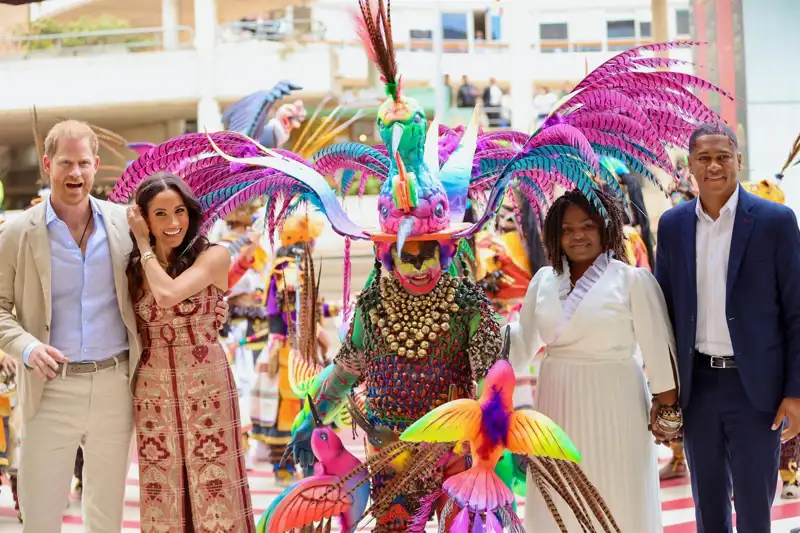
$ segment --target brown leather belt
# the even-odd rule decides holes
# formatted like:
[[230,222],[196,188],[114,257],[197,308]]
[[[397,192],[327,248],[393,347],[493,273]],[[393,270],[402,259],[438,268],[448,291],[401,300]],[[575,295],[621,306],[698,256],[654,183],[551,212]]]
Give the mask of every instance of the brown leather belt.
[[[99,361],[93,361],[70,363],[66,363],[66,375],[81,374],[92,374],[109,368],[118,366],[120,364],[128,361],[130,352],[126,350],[115,355],[107,359]],[[64,364],[60,362],[57,372],[59,374],[64,374]]]

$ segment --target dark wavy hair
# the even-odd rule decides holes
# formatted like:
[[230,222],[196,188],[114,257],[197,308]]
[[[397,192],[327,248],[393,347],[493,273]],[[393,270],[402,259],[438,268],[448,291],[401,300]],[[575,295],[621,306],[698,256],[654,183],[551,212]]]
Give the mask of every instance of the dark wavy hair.
[[608,225],[595,207],[579,190],[575,189],[567,192],[557,199],[548,211],[545,222],[543,241],[550,263],[558,275],[563,273],[562,257],[565,257],[561,244],[563,216],[568,206],[576,206],[586,213],[597,225],[600,231],[601,241],[604,251],[613,251],[617,260],[627,263],[622,209],[612,196],[598,189],[593,190],[608,213]]
[[[189,225],[181,245],[172,252],[166,273],[175,278],[192,266],[199,255],[209,247],[209,243],[205,236],[200,234],[203,216],[203,212],[201,206],[188,186],[181,178],[169,173],[157,173],[142,181],[136,190],[134,203],[138,206],[143,216],[147,217],[150,203],[158,194],[170,189],[180,195],[188,212],[189,220]],[[135,238],[132,231],[130,234],[134,244],[126,271],[130,293],[135,302],[143,293],[144,272],[141,263],[141,252],[136,244]],[[151,234],[150,240],[151,246],[155,246],[155,237]]]

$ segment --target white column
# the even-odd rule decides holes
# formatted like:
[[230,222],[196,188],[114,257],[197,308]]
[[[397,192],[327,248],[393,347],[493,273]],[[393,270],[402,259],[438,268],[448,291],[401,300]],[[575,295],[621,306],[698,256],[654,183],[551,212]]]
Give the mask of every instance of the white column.
[[432,35],[435,70],[434,77],[435,116],[441,124],[446,124],[447,115],[446,92],[449,88],[445,87],[444,80],[444,72],[442,64],[443,60],[444,48],[442,21],[442,12],[440,2],[435,2],[435,17],[432,29]]
[[511,127],[516,130],[532,133],[535,116],[533,104],[533,91],[535,60],[535,54],[531,47],[536,31],[532,31],[534,20],[529,9],[530,3],[526,0],[505,0],[502,4],[503,12],[502,16],[506,23],[504,29],[507,33],[504,37],[509,46],[507,64],[513,65],[510,75]]
[[178,26],[179,24],[179,12],[177,0],[162,0],[162,16],[163,38],[163,50],[174,50],[178,48],[179,42]]
[[223,129],[220,106],[216,99],[214,79],[215,75],[216,47],[218,22],[217,15],[217,9],[215,0],[194,0],[195,18],[195,45],[198,61],[198,91],[199,97],[197,121],[199,131],[219,131]]

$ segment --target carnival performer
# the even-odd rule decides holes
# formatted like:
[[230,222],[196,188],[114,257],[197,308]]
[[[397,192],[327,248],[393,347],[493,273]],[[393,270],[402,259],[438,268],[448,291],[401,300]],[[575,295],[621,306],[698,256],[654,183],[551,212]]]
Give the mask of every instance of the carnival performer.
[[268,148],[281,148],[289,139],[293,131],[299,128],[306,119],[306,111],[302,100],[297,100],[291,103],[281,105],[272,119],[267,120],[271,108],[279,100],[295,91],[303,89],[299,85],[286,81],[280,81],[272,89],[257,91],[231,105],[222,115],[222,120],[228,131],[236,131],[258,140],[260,144]]
[[[494,231],[484,229],[475,239],[475,254],[478,266],[476,276],[478,286],[486,292],[500,318],[501,326],[518,320],[523,298],[534,272],[548,263],[541,241],[538,216],[528,202],[521,200],[517,190],[511,190],[506,196],[497,217]],[[516,408],[531,408],[539,371],[539,358],[535,356],[528,368],[517,369],[514,393],[514,404]]]
[[[297,194],[310,195],[314,204],[323,207],[336,232],[349,238],[373,239],[376,249],[376,270],[359,298],[349,333],[331,371],[322,379],[313,401],[324,422],[355,385],[363,380],[367,385],[366,422],[372,453],[366,468],[371,468],[373,507],[377,531],[406,531],[416,513],[431,507],[421,507],[423,498],[439,491],[444,479],[467,469],[464,454],[454,454],[452,445],[436,448],[402,448],[395,445],[399,434],[430,410],[456,398],[475,398],[492,363],[501,358],[499,328],[491,303],[474,283],[449,274],[460,238],[474,235],[494,215],[505,193],[505,180],[487,204],[487,210],[475,224],[463,223],[478,133],[476,119],[455,141],[441,166],[437,125],[428,128],[423,109],[414,100],[402,94],[394,58],[387,12],[380,1],[377,24],[368,2],[361,2],[363,17],[361,31],[368,52],[381,70],[389,98],[379,111],[378,126],[387,151],[360,146],[334,146],[323,150],[315,159],[315,166],[326,173],[342,168],[350,170],[360,168],[383,179],[379,203],[379,230],[365,231],[353,223],[327,192],[318,190],[325,178],[289,158],[267,152],[268,157],[228,158],[232,163],[264,166],[290,174],[300,181],[291,185]],[[305,465],[314,461],[307,443],[315,423],[305,407],[293,430],[295,458]],[[456,512],[443,517],[448,523]]]
[[19,506],[17,487],[18,456],[21,409],[18,403],[16,380],[17,366],[16,361],[0,350],[0,475],[6,475],[9,479],[14,505],[20,521],[23,521]]
[[[675,166],[680,179],[672,181],[667,189],[668,194],[673,207],[685,202],[690,201],[697,196],[698,192],[694,178],[689,171],[687,156],[681,155],[677,160]],[[666,480],[688,476],[688,470],[684,448],[683,439],[679,438],[670,443],[672,457],[669,462],[662,467],[659,472],[659,476],[660,480]]]
[[269,341],[258,357],[256,364],[258,380],[251,408],[255,440],[269,448],[269,458],[277,482],[282,485],[288,483],[296,473],[292,461],[281,462],[291,437],[292,424],[300,411],[302,402],[293,391],[290,373],[290,358],[301,357],[296,351],[304,346],[303,337],[308,337],[311,348],[306,357],[318,365],[326,363],[328,342],[320,325],[322,319],[337,316],[340,307],[327,304],[318,297],[315,285],[316,281],[311,256],[315,242],[324,229],[322,221],[305,214],[298,213],[287,219],[280,231],[280,247],[277,251],[268,274],[266,298],[266,310],[268,318]]
[[227,359],[219,342],[214,306],[226,292],[230,255],[224,247],[210,245],[199,233],[203,216],[200,205],[182,179],[160,172],[140,182],[136,190],[135,206],[128,208],[128,218],[135,244],[129,260],[127,273],[143,347],[142,357],[134,394],[134,413],[136,425],[141,489],[141,529],[148,532],[215,531],[223,529],[245,533],[256,531],[245,468],[236,389]]
[[[265,334],[267,322],[265,305],[266,255],[258,246],[260,235],[252,230],[258,208],[258,202],[249,202],[233,211],[224,221],[225,226],[217,236],[216,242],[228,248],[233,262],[229,271],[229,292],[227,298],[230,309],[228,322],[222,330],[222,340],[228,352],[239,399],[240,422],[245,452],[245,462],[248,469],[253,468],[249,445],[252,423],[249,416],[253,390],[256,384],[255,359],[265,344]],[[239,272],[245,260],[248,268]]]
[[[631,265],[652,271],[649,248],[639,229],[632,222],[638,218],[646,218],[646,210],[642,215],[636,212],[643,209],[643,201],[641,191],[637,180],[628,167],[616,158],[602,157],[600,162],[623,183],[623,196],[618,196],[616,200],[620,206],[624,224],[623,231],[625,238],[626,262]],[[596,179],[596,182],[605,192],[614,196],[612,188]],[[635,186],[635,194],[631,194],[631,189]],[[646,227],[649,233],[649,222]],[[641,228],[643,224],[635,224]]]

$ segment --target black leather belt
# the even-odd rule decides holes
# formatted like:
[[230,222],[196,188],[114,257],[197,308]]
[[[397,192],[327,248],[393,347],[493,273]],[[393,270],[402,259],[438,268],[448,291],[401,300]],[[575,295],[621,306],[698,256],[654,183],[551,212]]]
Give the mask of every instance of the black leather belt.
[[716,356],[705,354],[695,350],[695,355],[708,361],[710,368],[719,369],[734,369],[738,368],[737,364],[733,356]]
[[[70,363],[66,363],[66,375],[79,374],[91,374],[119,365],[120,363],[127,362],[129,358],[129,351],[126,350],[107,359],[100,361],[93,361]],[[57,371],[60,375],[63,371],[63,363],[60,363]]]

